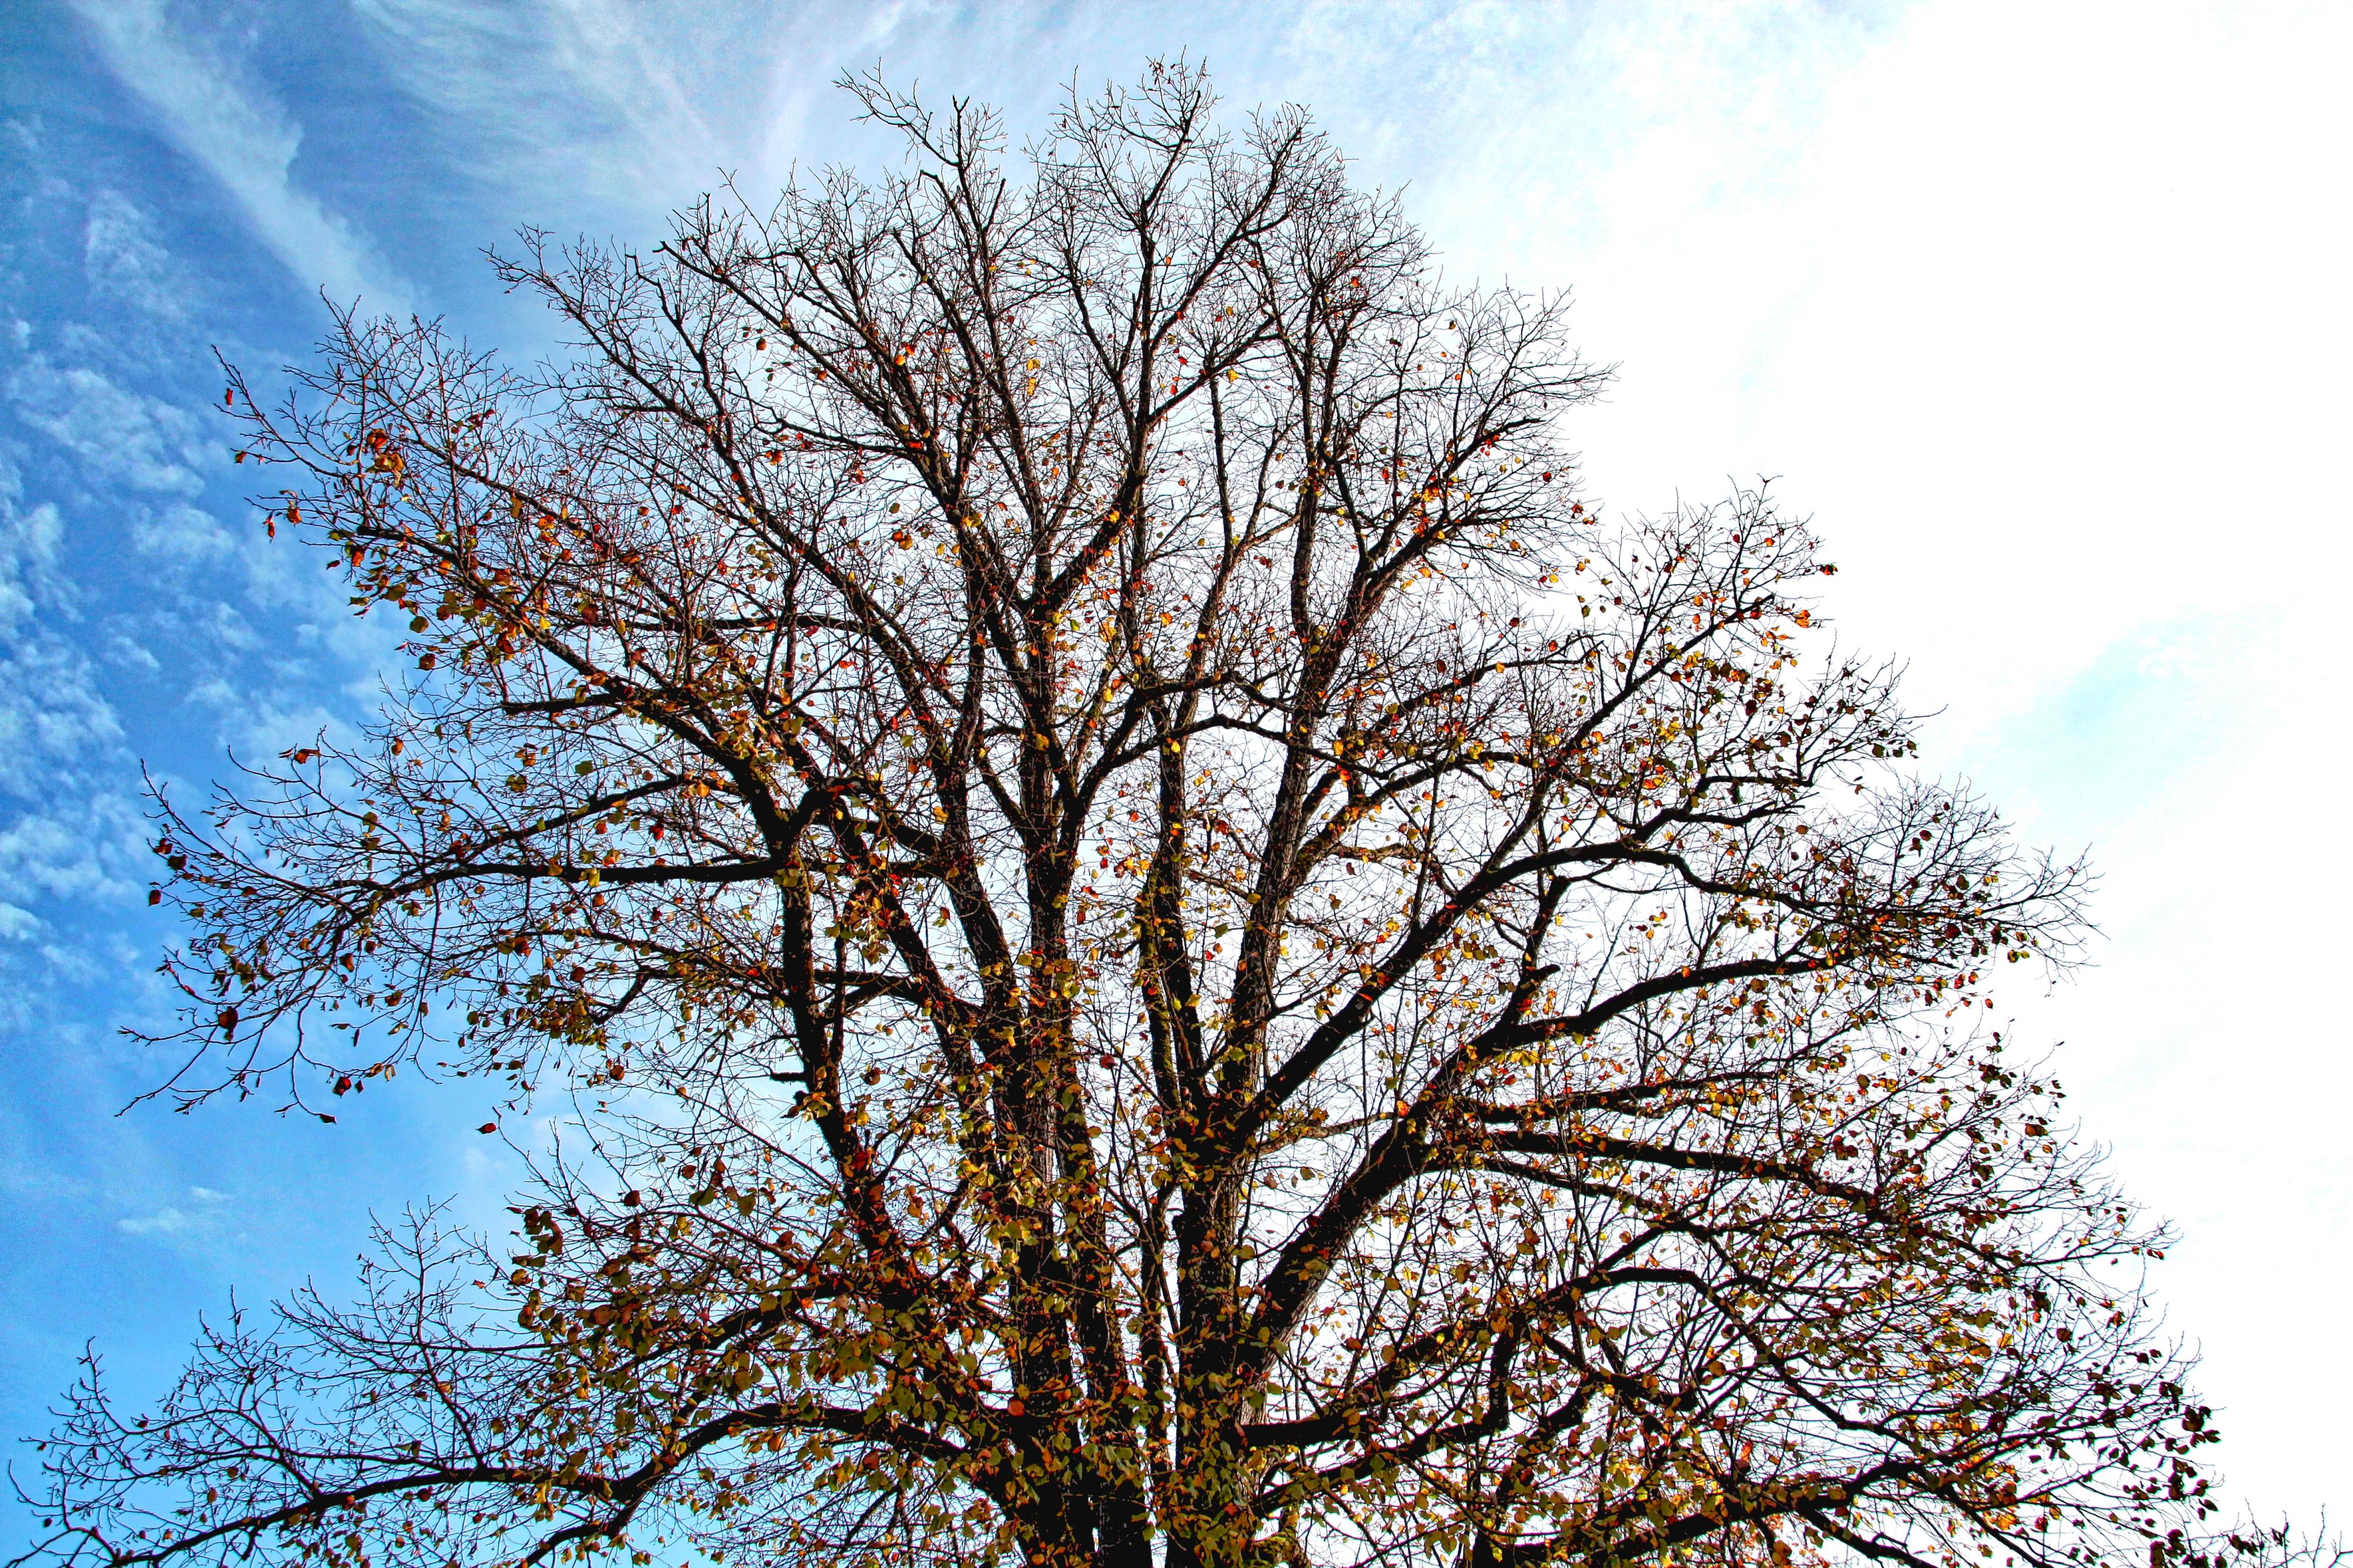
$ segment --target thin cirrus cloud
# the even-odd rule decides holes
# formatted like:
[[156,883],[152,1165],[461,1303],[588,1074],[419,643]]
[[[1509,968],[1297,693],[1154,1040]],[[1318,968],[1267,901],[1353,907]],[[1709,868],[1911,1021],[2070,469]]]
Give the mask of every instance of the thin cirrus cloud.
[[[785,8],[743,0],[714,0],[690,12],[658,11],[609,0],[490,8],[463,0],[357,0],[353,11],[388,79],[426,114],[479,190],[508,220],[552,226],[648,222],[723,178],[741,175],[747,189],[776,185],[803,156],[811,113],[840,70],[963,30],[958,6],[892,1],[861,5],[832,0]],[[515,80],[530,79],[540,90],[517,94]],[[986,47],[963,63],[987,63]]]
[[[691,152],[722,146],[741,97],[769,73],[775,33],[745,17],[724,17],[738,25],[714,30],[726,10],[687,19],[593,0],[557,6],[491,7],[438,0],[364,0],[355,11],[375,45],[375,57],[411,99],[428,107],[430,121],[441,134],[465,140],[465,163],[487,183],[553,194],[547,176],[565,164],[565,192],[609,205],[627,192],[674,193],[708,178],[709,169],[680,166]],[[518,78],[541,84],[543,90],[520,95],[512,89]]]
[[237,61],[174,25],[160,0],[72,0],[115,80],[146,104],[169,142],[220,184],[257,237],[302,282],[339,300],[363,299],[372,309],[399,310],[407,303],[410,289],[390,274],[349,222],[299,188],[291,172],[302,134],[279,104],[246,75]]

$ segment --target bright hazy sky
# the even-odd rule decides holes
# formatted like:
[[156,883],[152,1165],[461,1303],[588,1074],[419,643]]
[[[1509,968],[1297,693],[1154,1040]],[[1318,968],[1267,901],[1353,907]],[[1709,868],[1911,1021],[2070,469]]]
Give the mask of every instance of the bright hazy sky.
[[371,1210],[448,1193],[488,1224],[512,1173],[462,1085],[381,1089],[332,1128],[243,1109],[113,1114],[158,1069],[112,1034],[161,1006],[138,811],[140,763],[193,795],[239,751],[272,750],[364,710],[385,642],[347,617],[316,560],[265,541],[231,468],[211,350],[260,369],[300,356],[324,321],[318,295],[447,315],[479,343],[536,349],[547,328],[491,286],[477,253],[523,223],[641,241],[723,170],[754,191],[809,165],[881,156],[828,82],[847,67],[995,101],[1033,129],[1068,83],[1131,77],[1155,53],[1206,58],[1231,107],[1304,102],[1374,184],[1398,189],[1458,274],[1574,292],[1585,352],[1622,367],[1609,401],[1574,426],[1593,489],[1616,510],[1654,510],[1768,475],[1843,565],[1825,606],[1852,645],[1906,658],[1929,770],[1975,780],[2032,841],[2090,853],[2104,874],[2094,968],[2053,994],[2023,984],[2003,998],[2021,1043],[2054,1048],[2076,1112],[2135,1193],[2183,1233],[2156,1280],[2177,1331],[2202,1345],[2232,1493],[2267,1513],[2350,1504],[2353,1032],[2346,1010],[2353,832],[2333,817],[2344,789],[2353,314],[2347,299],[2353,7],[2323,5],[880,5],[14,0],[0,47],[0,1426],[27,1434],[93,1334],[128,1385],[148,1390],[174,1365],[199,1312],[348,1270]]

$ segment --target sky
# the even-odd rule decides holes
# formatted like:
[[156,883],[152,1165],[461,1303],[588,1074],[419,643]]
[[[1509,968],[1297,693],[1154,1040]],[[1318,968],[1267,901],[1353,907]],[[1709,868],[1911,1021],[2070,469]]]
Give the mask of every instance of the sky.
[[261,373],[306,356],[333,300],[444,317],[476,343],[535,353],[550,329],[497,287],[480,256],[522,226],[640,242],[720,177],[773,190],[796,170],[888,156],[831,83],[846,68],[1000,104],[1017,132],[1039,127],[1068,86],[1133,78],[1154,55],[1207,59],[1230,108],[1308,106],[1370,184],[1398,192],[1457,277],[1570,293],[1583,352],[1620,369],[1607,401],[1571,426],[1591,489],[1616,511],[1658,510],[1767,477],[1842,567],[1823,605],[1849,645],[1905,659],[1928,771],[1972,783],[2033,843],[2089,853],[2102,878],[2090,968],[2002,995],[2012,1039],[2051,1052],[2074,1112],[2130,1192],[2181,1232],[2154,1280],[2174,1331],[2201,1347],[2232,1500],[2267,1515],[2353,1511],[2353,1360],[2341,1348],[2353,1269],[2353,1030],[2344,1007],[2353,837],[2328,818],[2352,755],[2341,631],[2353,583],[2346,150],[2353,147],[2353,9],[2339,5],[1674,4],[627,4],[620,0],[12,0],[0,48],[0,1436],[36,1435],[87,1341],[133,1394],[163,1385],[202,1314],[350,1272],[371,1215],[431,1195],[496,1225],[513,1156],[477,1135],[469,1085],[381,1085],[332,1127],[231,1105],[184,1116],[127,1102],[169,1066],[120,1036],[168,1005],[153,969],[169,931],[146,909],[142,773],[193,801],[233,765],[365,714],[389,647],[299,546],[269,541],[232,459],[216,354]]

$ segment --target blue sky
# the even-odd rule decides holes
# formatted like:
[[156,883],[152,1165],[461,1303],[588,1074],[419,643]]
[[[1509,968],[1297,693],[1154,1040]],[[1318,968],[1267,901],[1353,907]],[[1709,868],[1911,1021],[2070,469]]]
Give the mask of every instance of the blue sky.
[[1207,57],[1233,103],[1307,102],[1374,183],[1398,188],[1461,273],[1575,290],[1587,351],[1622,376],[1575,433],[1597,490],[1618,508],[1653,509],[1765,473],[1817,521],[1844,568],[1828,607],[1854,644],[1907,658],[1931,769],[1978,780],[2033,840],[2091,851],[2105,873],[2096,967],[2060,991],[2007,996],[2021,1039],[2054,1044],[2077,1110],[2137,1193],[2185,1228],[2158,1282],[2179,1330],[2203,1344],[2235,1492],[2265,1510],[2344,1506],[2353,1370],[2337,1342],[2353,1254],[2353,1034],[2340,1003],[2353,851],[2332,816],[2348,748],[2341,643],[2353,506],[2337,464],[2348,426],[2347,14],[2340,5],[826,5],[19,0],[0,56],[0,1426],[30,1434],[89,1337],[134,1386],[167,1376],[199,1312],[347,1270],[371,1211],[439,1194],[492,1222],[509,1171],[463,1086],[385,1085],[331,1129],[249,1106],[115,1114],[159,1067],[115,1034],[162,1005],[152,971],[165,932],[143,908],[140,767],[194,795],[239,751],[273,750],[366,710],[384,639],[346,616],[318,563],[265,539],[231,463],[214,350],[259,371],[302,355],[331,298],[445,315],[477,342],[533,352],[546,331],[491,284],[479,254],[521,224],[639,239],[724,170],[755,191],[799,166],[879,157],[828,81],[856,66],[994,100],[1033,127],[1066,82],[1129,75],[1155,51]]

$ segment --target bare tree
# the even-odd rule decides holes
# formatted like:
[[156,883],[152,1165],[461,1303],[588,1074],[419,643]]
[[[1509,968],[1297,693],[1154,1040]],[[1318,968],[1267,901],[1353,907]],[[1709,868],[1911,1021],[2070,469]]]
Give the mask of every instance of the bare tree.
[[128,1417],[90,1373],[47,1451],[48,1560],[501,1563],[691,1549],[715,1562],[1155,1563],[2074,1561],[2192,1551],[2207,1424],[2136,1282],[2159,1244],[2052,1121],[2057,1088],[2005,1058],[1986,985],[2010,963],[2066,961],[2083,875],[2012,848],[1987,807],[1919,778],[1888,671],[1844,658],[1810,627],[1816,542],[1763,495],[1606,526],[1580,500],[1560,424],[1602,381],[1565,345],[1561,301],[1443,283],[1419,234],[1293,111],[1218,130],[1200,74],[1155,67],[1137,88],[1072,105],[1011,174],[995,118],[853,85],[910,154],[902,173],[691,208],[654,254],[527,243],[501,273],[560,312],[577,352],[540,371],[507,369],[427,325],[351,321],[272,408],[232,380],[252,454],[291,475],[275,516],[347,570],[360,612],[407,616],[415,666],[361,742],[296,749],[195,814],[158,805],[192,1052],[163,1092],[183,1104],[280,1082],[307,1109],[414,1062],[570,1107],[504,1258],[423,1215],[389,1233],[356,1306],[302,1296],[263,1322],[220,1325],[160,1409]]

